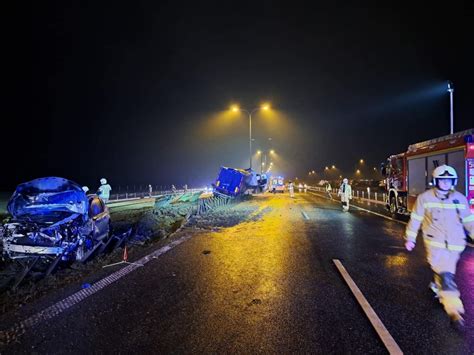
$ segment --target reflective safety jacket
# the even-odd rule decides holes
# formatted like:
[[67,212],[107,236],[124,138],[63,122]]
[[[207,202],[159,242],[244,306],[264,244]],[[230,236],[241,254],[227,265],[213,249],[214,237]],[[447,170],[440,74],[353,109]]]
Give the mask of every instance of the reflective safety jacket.
[[406,240],[415,243],[418,230],[421,225],[425,246],[433,248],[445,248],[451,251],[456,251],[463,252],[466,242],[465,228],[473,237],[474,229],[474,214],[471,214],[466,197],[460,193],[456,191],[449,192],[446,196],[441,196],[435,188],[426,191],[418,196],[408,224],[406,230]]
[[343,183],[340,187],[337,195],[341,197],[341,202],[349,202],[350,199],[352,199],[352,192],[351,185]]
[[112,189],[110,185],[108,184],[103,184],[105,185],[101,185],[98,190],[98,193],[101,198],[104,198],[109,199],[110,197],[110,192]]

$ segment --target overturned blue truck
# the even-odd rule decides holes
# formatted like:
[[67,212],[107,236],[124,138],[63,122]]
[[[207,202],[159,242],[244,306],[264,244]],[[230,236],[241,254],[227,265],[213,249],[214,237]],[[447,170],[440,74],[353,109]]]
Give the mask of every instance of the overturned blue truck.
[[246,194],[262,192],[266,191],[267,187],[267,177],[263,174],[258,174],[250,169],[242,169],[226,167],[221,167],[217,178],[213,185],[215,192],[224,195],[234,197]]

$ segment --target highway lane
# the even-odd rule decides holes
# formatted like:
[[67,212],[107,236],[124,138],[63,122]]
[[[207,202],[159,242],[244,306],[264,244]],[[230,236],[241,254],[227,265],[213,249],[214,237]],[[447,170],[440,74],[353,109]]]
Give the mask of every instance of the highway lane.
[[215,231],[183,229],[173,239],[186,235],[188,240],[57,316],[39,324],[18,338],[18,343],[10,345],[4,352],[75,353],[93,352],[98,353],[214,352],[263,353],[300,352],[323,353],[386,353],[384,346],[334,265],[334,258],[341,261],[397,343],[405,353],[472,353],[474,348],[472,326],[472,252],[466,252],[460,264],[459,287],[468,296],[465,301],[469,326],[465,334],[454,332],[441,308],[432,297],[427,287],[431,277],[421,244],[410,254],[404,251],[401,236],[405,225],[354,209],[344,214],[338,204],[308,193],[299,193],[294,200],[287,195],[264,195],[236,206],[250,211],[247,220],[233,226]]

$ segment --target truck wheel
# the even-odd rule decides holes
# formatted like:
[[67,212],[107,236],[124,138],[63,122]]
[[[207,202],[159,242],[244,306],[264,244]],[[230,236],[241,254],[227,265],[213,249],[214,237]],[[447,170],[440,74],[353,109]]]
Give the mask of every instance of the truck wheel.
[[397,210],[396,201],[394,196],[390,197],[390,214],[393,216],[391,217],[396,217],[397,215]]

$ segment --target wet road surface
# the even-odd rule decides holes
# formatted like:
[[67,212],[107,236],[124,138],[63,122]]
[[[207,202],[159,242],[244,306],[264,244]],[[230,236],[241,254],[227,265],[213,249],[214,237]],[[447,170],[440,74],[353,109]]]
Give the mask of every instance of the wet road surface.
[[[341,212],[339,204],[309,193],[298,193],[293,200],[287,195],[264,195],[236,206],[250,210],[246,220],[234,226],[217,230],[182,229],[173,239],[186,235],[189,239],[55,317],[26,330],[14,343],[3,349],[1,353],[170,353],[352,353],[387,353],[383,344],[333,263],[333,259],[339,259],[404,353],[444,353],[469,354],[474,352],[474,256],[471,248],[465,252],[459,265],[458,282],[465,303],[467,328],[464,333],[456,332],[428,289],[431,277],[421,240],[413,253],[404,252],[402,237],[405,225],[352,208],[349,213]],[[16,316],[18,321],[52,304],[52,299],[27,307]],[[70,295],[65,293],[55,297],[59,300]],[[7,326],[2,320],[2,330]]]

